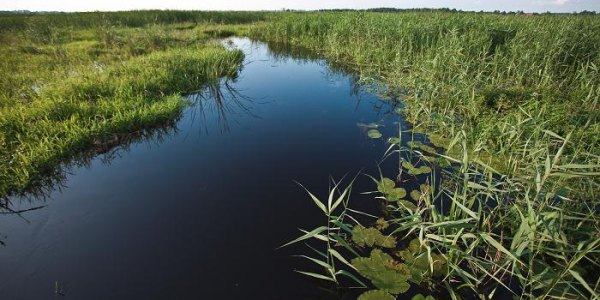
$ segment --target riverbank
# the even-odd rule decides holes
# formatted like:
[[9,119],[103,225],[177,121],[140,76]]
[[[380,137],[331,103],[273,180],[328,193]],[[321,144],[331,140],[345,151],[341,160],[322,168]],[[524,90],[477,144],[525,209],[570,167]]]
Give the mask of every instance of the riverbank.
[[141,135],[144,130],[167,124],[178,118],[182,109],[189,103],[180,95],[197,90],[204,85],[225,76],[235,76],[243,59],[242,51],[228,50],[210,40],[237,33],[243,25],[219,25],[214,22],[242,23],[255,21],[259,16],[255,14],[250,18],[244,13],[216,13],[150,12],[131,13],[92,13],[1,16],[0,69],[4,75],[0,81],[0,196],[36,191],[51,184],[51,174],[60,172],[58,166],[85,152],[104,152],[132,134]]

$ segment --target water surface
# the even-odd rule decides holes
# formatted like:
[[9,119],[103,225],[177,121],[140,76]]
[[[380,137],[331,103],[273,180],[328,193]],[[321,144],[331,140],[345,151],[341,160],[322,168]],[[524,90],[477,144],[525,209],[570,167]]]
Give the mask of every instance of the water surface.
[[[245,51],[246,57],[240,76],[190,96],[197,103],[185,111],[173,130],[147,141],[141,141],[91,160],[88,165],[71,169],[61,189],[56,188],[44,199],[12,198],[13,209],[17,210],[46,205],[40,209],[19,214],[0,215],[0,237],[6,245],[0,247],[0,299],[333,299],[352,297],[323,291],[316,282],[292,271],[308,267],[304,262],[289,255],[305,251],[301,244],[276,251],[277,247],[299,235],[298,229],[323,225],[324,217],[294,181],[301,182],[319,196],[327,192],[330,176],[337,178],[363,170],[373,170],[387,147],[383,141],[369,139],[357,123],[379,122],[386,125],[381,130],[388,135],[398,130],[394,122],[400,121],[387,102],[357,86],[353,76],[333,69],[322,60],[298,58],[271,51],[267,45],[234,38],[231,43]],[[360,180],[358,190],[372,188],[366,180]],[[366,200],[357,195],[353,200],[360,207]]]

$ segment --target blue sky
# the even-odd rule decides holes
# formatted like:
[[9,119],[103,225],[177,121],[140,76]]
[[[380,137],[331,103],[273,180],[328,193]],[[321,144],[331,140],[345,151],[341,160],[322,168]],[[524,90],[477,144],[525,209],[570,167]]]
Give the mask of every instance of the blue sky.
[[594,10],[600,12],[600,0],[501,0],[497,1],[487,0],[424,0],[420,1],[412,0],[302,0],[283,1],[279,0],[184,0],[177,1],[161,0],[104,0],[100,1],[94,0],[0,0],[0,10],[65,11],[89,11],[100,10],[104,11],[140,9],[186,9],[209,10],[278,10],[283,8],[296,9],[357,8],[388,7],[406,8],[425,7],[435,8],[447,7],[465,10],[485,11],[502,10],[511,11],[522,10],[528,12],[569,12],[585,10]]

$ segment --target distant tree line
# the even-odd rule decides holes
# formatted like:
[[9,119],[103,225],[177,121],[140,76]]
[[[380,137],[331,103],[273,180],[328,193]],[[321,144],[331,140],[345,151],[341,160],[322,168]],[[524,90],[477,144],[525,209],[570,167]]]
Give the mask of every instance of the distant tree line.
[[[445,12],[449,13],[468,12],[473,12],[471,11],[465,11],[458,9],[452,8],[414,8],[406,9],[398,8],[383,7],[379,8],[374,8],[359,10],[358,11],[377,12],[387,13],[402,12]],[[507,15],[511,14],[512,15],[531,14],[532,15],[563,14],[586,15],[593,15],[600,14],[599,12],[593,11],[584,10],[579,12],[565,13],[554,13],[550,12],[538,13],[526,13],[522,10],[514,11],[503,11],[497,10],[490,12],[485,11],[482,10],[478,13],[486,13]],[[333,12],[337,11],[341,12],[348,11],[356,11],[358,10],[352,9],[322,9],[318,11],[329,11]]]

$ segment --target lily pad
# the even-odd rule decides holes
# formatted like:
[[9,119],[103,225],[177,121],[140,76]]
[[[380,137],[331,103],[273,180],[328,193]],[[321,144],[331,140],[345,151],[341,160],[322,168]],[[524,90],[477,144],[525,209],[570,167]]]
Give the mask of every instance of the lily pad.
[[410,287],[408,280],[410,277],[410,271],[406,265],[397,262],[392,257],[378,249],[373,249],[370,257],[362,257],[353,259],[351,263],[358,271],[362,275],[370,280],[374,286],[386,292],[393,294],[398,294],[406,292]]
[[417,207],[415,204],[409,201],[405,200],[402,200],[398,201],[400,207],[402,207],[412,212],[416,211]]
[[352,231],[352,241],[358,245],[363,247],[367,246],[368,247],[379,246],[385,248],[394,248],[396,245],[396,241],[395,237],[383,235],[378,229],[374,228],[367,228],[361,225],[356,225]]
[[384,177],[377,183],[377,188],[380,193],[384,194],[388,194],[390,190],[394,189],[395,187],[395,183],[392,179]]
[[430,263],[433,263],[433,276],[440,276],[444,273],[446,262],[445,258],[439,254],[432,253],[430,258],[426,249],[422,247],[418,239],[412,239],[407,248],[398,252],[397,255],[402,258],[403,261],[410,270],[410,281],[419,284],[425,276],[432,276]]
[[428,166],[422,166],[418,168],[419,175],[420,174],[422,174],[431,173],[432,169]]
[[374,139],[378,139],[382,137],[382,136],[381,132],[376,129],[372,129],[367,132],[368,137]]
[[[413,175],[418,175],[430,173],[432,170],[431,168],[427,166],[415,167],[409,162],[407,162],[406,161],[402,163],[402,166],[406,168],[408,170],[408,174]],[[406,166],[405,165],[406,162]]]
[[419,201],[421,197],[421,193],[422,194],[420,190],[414,190],[410,192],[410,196],[413,200],[418,201]]
[[410,299],[412,300],[434,300],[436,299],[431,296],[432,295],[425,296],[421,294],[417,294]]
[[410,171],[414,169],[415,169],[415,167],[411,162],[404,160],[401,165],[403,165],[401,166],[409,171]]
[[394,188],[386,192],[386,195],[385,196],[387,201],[398,201],[406,197],[407,193],[405,189],[403,188]]
[[399,144],[401,143],[401,139],[397,137],[390,137],[387,142],[390,144]]
[[365,292],[359,296],[357,300],[394,300],[397,298],[383,290],[371,290],[366,292]]
[[387,201],[398,201],[406,197],[406,190],[403,188],[395,188],[395,182],[391,179],[384,177],[377,184],[378,191],[384,195]]

